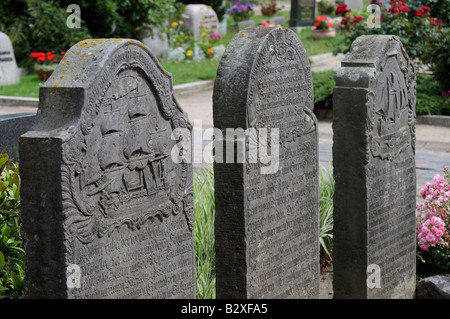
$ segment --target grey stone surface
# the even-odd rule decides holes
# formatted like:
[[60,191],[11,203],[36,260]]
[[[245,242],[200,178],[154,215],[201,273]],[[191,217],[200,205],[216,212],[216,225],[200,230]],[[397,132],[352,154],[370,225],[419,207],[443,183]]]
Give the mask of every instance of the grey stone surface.
[[81,41],[70,49],[51,77],[40,89],[40,103],[35,126],[19,140],[21,159],[23,233],[26,259],[25,297],[33,298],[195,298],[195,270],[193,226],[192,166],[185,162],[177,163],[172,160],[171,151],[180,138],[170,138],[175,128],[190,128],[190,123],[180,108],[173,94],[171,77],[142,43],[128,39],[99,39]]
[[317,5],[315,0],[291,0],[291,7],[290,18],[289,23],[290,27],[303,26],[311,26],[314,24],[316,16],[316,7]]
[[17,65],[12,44],[8,36],[4,33],[0,31],[0,85],[6,85],[15,84],[20,82],[20,70]]
[[0,115],[0,152],[3,151],[8,154],[11,159],[12,157],[14,162],[18,162],[19,160],[18,141],[20,136],[28,131],[33,125],[35,121],[35,114],[27,113],[19,113],[21,114],[16,114]]
[[416,299],[450,299],[450,277],[446,276],[432,276],[420,280],[417,284],[416,291]]
[[347,8],[358,11],[363,11],[363,0],[345,0],[344,2],[347,6]]
[[151,31],[145,28],[141,30],[140,35],[140,40],[144,45],[148,47],[154,56],[158,57],[164,53],[168,48],[168,42],[167,35],[161,32],[157,27],[153,26],[146,25],[146,27],[151,29]]
[[[228,129],[244,129],[247,133],[245,144],[245,161],[238,162],[237,151],[242,150],[242,141],[223,134],[223,139],[215,137],[216,147],[223,147],[226,153],[235,148],[234,160],[221,163],[216,158],[214,163],[216,212],[215,232],[216,240],[216,298],[319,298],[318,189],[318,143],[317,120],[313,113],[313,92],[311,71],[306,53],[299,39],[292,30],[276,27],[257,27],[244,29],[232,39],[219,65],[213,93],[213,107],[214,127],[224,132]],[[261,157],[265,143],[269,144],[271,156],[279,150],[277,169],[270,172],[263,171],[268,165]],[[279,129],[279,140],[268,138]],[[262,129],[268,129],[267,137],[261,138]],[[252,157],[251,152],[258,150],[258,158]]]
[[249,20],[245,21],[241,21],[237,23],[238,27],[238,30],[242,30],[246,28],[253,27],[257,26],[256,25],[254,21],[252,20]]
[[214,10],[210,7],[203,4],[190,4],[186,6],[184,14],[187,18],[183,19],[184,23],[183,28],[189,30],[196,37],[200,37],[200,30],[203,26],[204,31],[208,33],[220,33],[220,28],[219,21],[217,15]]
[[[413,298],[415,286],[415,256],[416,239],[415,225],[416,183],[415,158],[415,70],[399,40],[395,36],[374,35],[360,37],[355,40],[350,51],[344,59],[335,76],[333,127],[333,158],[335,183],[334,208],[334,234],[333,241],[334,281],[334,298]],[[368,281],[375,273],[367,270],[369,265],[378,265],[380,272],[380,287],[368,285]]]

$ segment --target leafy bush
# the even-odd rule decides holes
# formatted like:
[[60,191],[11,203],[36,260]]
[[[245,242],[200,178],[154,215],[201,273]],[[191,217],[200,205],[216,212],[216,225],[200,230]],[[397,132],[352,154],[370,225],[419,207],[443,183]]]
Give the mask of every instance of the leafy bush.
[[0,21],[0,31],[5,32],[10,37],[17,62],[20,67],[30,67],[34,64],[30,57],[31,52],[44,52],[53,51],[57,52],[66,51],[78,41],[92,37],[86,27],[76,28],[68,28],[66,24],[69,13],[67,13],[65,8],[60,7],[57,1],[44,1],[34,0],[18,1],[17,6],[23,11],[15,11],[18,9],[13,9],[16,5],[16,1],[10,0],[4,0],[4,5],[13,11],[2,16],[12,15],[5,20]]
[[439,33],[432,39],[432,43],[424,49],[424,61],[429,65],[432,72],[437,81],[439,81],[441,90],[442,91],[450,89],[450,29],[446,28],[448,29],[444,29]]
[[21,227],[19,214],[20,204],[20,183],[19,168],[17,164],[12,164],[7,154],[0,154],[0,251],[0,298],[19,298],[23,297],[24,281],[24,252],[22,245]]
[[215,245],[214,231],[215,211],[214,188],[214,179],[212,166],[198,172],[194,172],[194,216],[195,222],[194,230],[196,262],[196,271],[197,299],[215,299]]
[[428,75],[418,75],[416,79],[417,80],[416,95],[416,113],[419,115],[450,115],[450,106],[448,103],[444,103],[445,98],[442,94],[441,85],[432,76]]
[[320,223],[319,234],[319,241],[321,246],[320,253],[321,264],[324,266],[331,263],[332,259],[332,255],[331,253],[333,241],[333,200],[335,185],[333,174],[333,166],[330,160],[327,168],[323,167],[320,172],[319,177],[319,219]]
[[312,73],[314,93],[314,108],[326,108],[333,109],[333,101],[332,99],[333,95],[333,91],[335,84],[334,77],[336,72],[330,69],[329,71],[319,72],[314,72]]
[[67,7],[75,1],[71,0],[50,0],[46,1],[34,0],[3,0],[1,7],[4,11],[2,16],[7,17],[0,22],[0,30],[9,35],[13,45],[19,66],[24,67],[31,66],[30,56],[31,52],[66,51],[78,41],[90,38],[131,38],[138,39],[142,30],[146,24],[168,26],[168,19],[177,9],[174,0],[130,0],[126,1],[114,0],[100,0],[96,1],[82,0],[75,2],[80,6],[81,20],[81,28],[70,28],[66,25],[67,19],[71,13],[66,11]]
[[360,16],[348,16],[346,11],[339,12],[343,17],[341,24],[338,29],[345,34],[345,38],[336,45],[335,53],[341,52],[345,53],[349,51],[352,43],[358,37],[362,35],[373,34],[381,34],[394,35],[398,36],[409,56],[413,59],[417,58],[424,61],[424,50],[430,39],[433,39],[439,32],[444,22],[430,16],[430,8],[422,5],[420,1],[412,0],[391,0],[392,5],[389,9],[385,8],[381,2],[376,2],[381,8],[381,17],[380,28],[369,28],[365,20]]

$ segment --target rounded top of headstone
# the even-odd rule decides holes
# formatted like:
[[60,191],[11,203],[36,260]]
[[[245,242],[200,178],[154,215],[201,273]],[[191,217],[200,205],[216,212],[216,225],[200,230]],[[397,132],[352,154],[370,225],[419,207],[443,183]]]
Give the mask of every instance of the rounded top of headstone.
[[409,58],[404,50],[400,40],[396,36],[390,35],[364,35],[359,37],[353,42],[349,53],[347,54],[342,62],[342,66],[355,66],[359,67],[363,66],[372,67],[377,67],[385,57],[387,55],[398,54],[402,54],[405,58],[409,60]]
[[[112,58],[115,52],[122,48],[128,48],[128,52],[133,48],[137,48],[143,54],[147,54],[152,61],[157,61],[145,45],[141,42],[133,39],[115,38],[111,39],[89,39],[80,41],[70,48],[60,62],[50,78],[46,81],[42,87],[49,87],[55,89],[65,87],[75,87],[86,88],[90,87],[100,71],[109,59]],[[128,60],[132,63],[133,57],[124,55],[122,60]],[[160,69],[168,78],[172,78],[170,74]]]
[[[95,120],[101,105],[105,103],[105,99],[119,99],[122,95],[126,95],[128,89],[133,90],[136,95],[144,93],[139,90],[148,85],[151,89],[164,119],[171,119],[180,115],[182,111],[175,99],[173,93],[172,76],[160,65],[158,61],[146,46],[137,40],[129,39],[91,39],[81,41],[72,47],[65,55],[49,79],[41,86],[37,123],[33,130],[45,132],[54,130],[67,131],[71,136],[70,129],[75,129],[77,123],[81,121],[81,130],[86,133]],[[132,72],[128,80],[123,80],[123,84],[114,84],[113,80],[128,72]],[[115,96],[108,97],[107,92],[111,87],[118,92]],[[53,132],[59,135],[64,133]]]
[[253,102],[253,88],[259,90],[262,84],[258,85],[258,82],[267,81],[273,72],[278,73],[273,79],[272,84],[268,82],[264,85],[280,84],[280,81],[288,81],[282,74],[298,67],[300,76],[299,80],[308,92],[304,102],[304,107],[313,110],[312,80],[309,62],[304,48],[300,40],[291,29],[280,27],[253,27],[239,31],[230,42],[219,64],[214,87],[213,101],[215,115],[214,120],[214,125],[219,128],[234,127],[246,128],[250,126],[252,115],[248,111],[249,107]]

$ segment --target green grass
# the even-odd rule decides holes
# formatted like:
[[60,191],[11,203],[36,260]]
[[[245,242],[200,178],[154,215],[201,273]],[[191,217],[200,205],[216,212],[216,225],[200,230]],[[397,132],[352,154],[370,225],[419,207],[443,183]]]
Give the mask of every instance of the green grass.
[[[215,249],[214,230],[215,210],[214,187],[214,176],[212,167],[208,167],[194,172],[194,208],[195,228],[194,232],[196,261],[196,273],[197,299],[215,299]],[[333,199],[334,189],[333,168],[330,160],[328,167],[321,167],[319,178],[319,218],[320,222],[319,239],[321,247],[321,265],[325,266],[332,263],[331,253],[333,237]]]
[[214,229],[215,211],[214,188],[214,179],[212,167],[194,171],[194,231],[196,263],[196,271],[197,299],[215,299],[215,266]]
[[20,83],[6,86],[0,86],[0,95],[9,96],[21,97],[25,97],[38,98],[39,96],[39,86],[44,83],[39,81],[37,74],[30,74],[21,77]]
[[215,79],[219,61],[215,60],[207,60],[202,62],[184,61],[176,63],[160,61],[165,70],[173,75],[173,81],[174,85],[182,84],[192,82],[204,80],[210,80]]

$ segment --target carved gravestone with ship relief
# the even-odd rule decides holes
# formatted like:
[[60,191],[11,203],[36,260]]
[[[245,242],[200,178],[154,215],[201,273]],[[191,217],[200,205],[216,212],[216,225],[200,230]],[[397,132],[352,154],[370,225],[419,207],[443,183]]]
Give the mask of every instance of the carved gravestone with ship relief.
[[[216,145],[214,162],[216,211],[215,235],[216,261],[216,289],[218,298],[319,298],[318,181],[318,144],[317,121],[314,115],[312,77],[307,55],[298,37],[290,29],[275,27],[255,27],[238,32],[228,46],[219,66],[214,88],[213,101],[214,127],[223,132],[222,137],[215,136]],[[218,149],[224,149],[223,162],[219,157]],[[245,140],[238,135],[240,130],[245,132]]]
[[189,163],[171,160],[171,149],[182,139],[172,132],[177,128],[190,129],[190,123],[180,108],[172,92],[172,79],[143,44],[137,41],[125,39],[82,40],[69,50],[51,77],[40,89],[39,109],[34,127],[20,139],[22,215],[26,257],[26,274],[25,297],[33,298],[195,298],[195,265],[193,245],[193,212],[192,169]]
[[336,86],[334,90],[333,139],[333,152],[335,187],[334,204],[334,229],[333,246],[334,276],[333,289],[335,298],[413,298],[415,287],[416,232],[415,227],[416,183],[415,160],[415,70],[399,39],[393,36],[374,35],[357,37],[336,75]]

